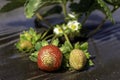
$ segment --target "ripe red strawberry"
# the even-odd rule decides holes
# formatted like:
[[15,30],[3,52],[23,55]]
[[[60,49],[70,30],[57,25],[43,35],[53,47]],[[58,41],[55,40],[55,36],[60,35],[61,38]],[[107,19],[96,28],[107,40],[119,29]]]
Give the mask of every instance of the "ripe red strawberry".
[[58,47],[57,47],[53,45],[49,45],[42,47],[39,51],[38,56],[38,60],[37,64],[38,62],[38,66],[41,70],[48,71],[54,71],[59,69],[61,65],[62,59],[62,54]]

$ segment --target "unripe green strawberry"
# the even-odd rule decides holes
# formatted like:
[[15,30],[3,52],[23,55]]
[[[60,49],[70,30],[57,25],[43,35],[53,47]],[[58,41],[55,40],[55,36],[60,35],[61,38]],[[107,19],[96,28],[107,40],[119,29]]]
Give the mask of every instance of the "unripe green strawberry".
[[76,70],[80,70],[85,66],[87,59],[83,51],[78,49],[75,49],[71,51],[69,59],[70,66]]
[[27,49],[32,49],[33,47],[32,43],[30,41],[24,40],[26,41],[22,41],[20,44],[20,47],[22,50]]

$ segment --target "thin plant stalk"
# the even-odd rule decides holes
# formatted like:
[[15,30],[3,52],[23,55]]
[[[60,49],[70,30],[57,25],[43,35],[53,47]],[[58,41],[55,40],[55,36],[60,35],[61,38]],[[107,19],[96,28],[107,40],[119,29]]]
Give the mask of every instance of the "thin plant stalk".
[[62,27],[61,28],[63,32],[63,34],[70,47],[73,48],[73,47],[67,35],[64,31]]
[[84,25],[90,15],[93,8],[94,6],[95,8],[95,4],[93,4],[89,9],[85,16],[85,17],[81,23],[83,25]]
[[42,40],[45,36],[46,36],[50,29],[49,28],[46,32],[45,31],[41,37]]
[[36,13],[36,15],[39,20],[43,20],[43,17],[38,13]]
[[64,36],[66,40],[70,46],[72,49],[73,47],[67,35],[64,33]]
[[91,13],[86,13],[86,15],[82,22],[81,23],[82,25],[85,24],[85,23],[88,18],[90,14]]
[[[49,27],[51,28],[48,28],[48,30],[44,32],[42,36],[41,35],[41,39],[44,39],[48,33],[49,32],[53,29],[53,27]],[[52,34],[51,33],[51,35],[52,35]]]
[[51,44],[57,37],[57,35],[54,35],[51,40]]
[[49,35],[47,36],[42,40],[46,40],[54,36],[54,34]]
[[67,13],[66,4],[67,4],[66,0],[63,0],[62,6],[63,12],[65,18],[65,22],[67,19]]

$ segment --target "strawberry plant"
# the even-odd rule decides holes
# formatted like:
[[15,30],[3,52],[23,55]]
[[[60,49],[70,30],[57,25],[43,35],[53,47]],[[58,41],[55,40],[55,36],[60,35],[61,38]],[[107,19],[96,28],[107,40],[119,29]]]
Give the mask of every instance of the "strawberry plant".
[[[26,0],[24,7],[25,11],[25,14],[27,18],[32,18],[35,14],[37,18],[38,19],[46,23],[49,27],[45,32],[37,33],[36,30],[32,29],[32,28],[28,31],[24,31],[20,36],[20,38],[18,42],[16,44],[17,49],[24,52],[28,52],[32,53],[29,56],[30,60],[34,62],[38,63],[38,67],[42,70],[47,71],[54,71],[60,69],[58,68],[73,70],[80,70],[87,66],[94,66],[94,64],[91,58],[92,56],[88,51],[88,42],[86,41],[75,40],[77,36],[77,38],[81,37],[83,34],[81,34],[81,33],[83,26],[90,15],[95,9],[99,10],[105,14],[105,17],[98,27],[85,37],[89,37],[98,31],[102,26],[107,19],[114,23],[114,20],[111,14],[119,8],[119,1],[117,0],[116,1],[112,0],[78,0],[78,2],[76,2],[73,0],[30,0]],[[45,17],[45,16],[50,15],[55,13],[57,12],[53,10],[53,13],[52,10],[53,8],[47,11],[45,11],[45,14],[42,14],[38,11],[41,9],[47,6],[51,6],[52,5],[59,5],[62,10],[64,18],[64,23],[54,25],[50,25],[52,24],[46,22]],[[79,21],[78,23],[78,19],[82,17],[83,15],[85,16],[80,23]],[[113,6],[113,7],[112,11],[107,4],[105,3],[107,3]],[[67,11],[67,4],[69,7],[70,11]]]

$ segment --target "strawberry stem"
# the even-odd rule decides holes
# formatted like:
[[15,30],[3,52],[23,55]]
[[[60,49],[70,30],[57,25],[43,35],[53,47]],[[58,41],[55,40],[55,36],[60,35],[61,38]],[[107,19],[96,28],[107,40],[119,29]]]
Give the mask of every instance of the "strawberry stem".
[[67,35],[64,31],[62,27],[61,28],[63,32],[63,34],[70,47],[73,49],[73,47]]
[[67,11],[66,7],[67,1],[65,0],[61,1],[63,2],[62,6],[63,12],[65,18],[65,22],[67,18]]
[[49,38],[54,36],[54,34],[52,34],[47,36],[42,40],[47,40]]
[[56,40],[54,39],[58,36],[57,35],[53,35],[55,36],[51,39],[51,43],[54,41],[52,40]]
[[64,33],[64,36],[66,40],[70,46],[72,49],[73,47],[67,35]]

